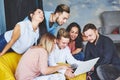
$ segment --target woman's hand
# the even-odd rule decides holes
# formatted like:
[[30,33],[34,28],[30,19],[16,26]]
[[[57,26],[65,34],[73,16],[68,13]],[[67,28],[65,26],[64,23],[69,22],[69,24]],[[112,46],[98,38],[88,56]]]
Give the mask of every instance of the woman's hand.
[[13,30],[11,39],[6,45],[0,54],[0,56],[4,55],[12,46],[18,39],[20,36],[20,25],[17,24],[14,28]]
[[0,56],[2,56],[3,55],[0,51]]

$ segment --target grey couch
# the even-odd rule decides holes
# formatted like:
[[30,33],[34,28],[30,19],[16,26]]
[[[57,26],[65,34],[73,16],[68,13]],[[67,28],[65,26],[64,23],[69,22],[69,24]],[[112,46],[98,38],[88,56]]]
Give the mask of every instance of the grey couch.
[[[99,29],[100,33],[101,33],[106,36],[110,37],[113,41],[115,43],[120,43],[120,11],[103,11],[105,12],[101,13],[100,17],[101,21],[101,25],[102,24],[100,28]],[[113,29],[114,30],[117,29],[118,29],[119,33],[115,34],[112,33]]]

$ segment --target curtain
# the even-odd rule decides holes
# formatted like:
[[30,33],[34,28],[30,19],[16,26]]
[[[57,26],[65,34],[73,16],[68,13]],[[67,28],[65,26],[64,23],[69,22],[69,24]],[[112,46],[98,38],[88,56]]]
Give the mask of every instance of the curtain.
[[[6,30],[10,30],[13,29],[16,23],[22,20],[28,15],[29,11],[35,8],[39,8],[43,10],[43,4],[42,0],[11,0],[13,1],[9,0],[4,0],[5,5],[5,9],[6,23]],[[45,23],[45,19],[42,24],[41,24],[39,28],[40,28],[40,35],[42,35],[47,32],[46,26]]]
[[4,7],[4,0],[0,0],[0,12],[1,10],[0,15],[0,34],[4,33],[6,31],[6,27],[4,26],[6,26],[5,22],[5,18]]

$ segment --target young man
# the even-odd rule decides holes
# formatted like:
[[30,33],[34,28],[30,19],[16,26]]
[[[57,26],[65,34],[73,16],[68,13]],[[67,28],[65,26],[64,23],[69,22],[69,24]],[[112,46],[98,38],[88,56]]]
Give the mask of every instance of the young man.
[[70,15],[70,9],[67,5],[63,4],[61,4],[57,6],[54,12],[52,11],[44,11],[46,24],[47,28],[47,31],[53,34],[55,34],[56,28],[59,26],[63,25],[65,22],[66,24],[66,22]]
[[[66,24],[66,22],[68,19],[70,15],[70,9],[68,5],[65,4],[61,4],[57,6],[54,12],[52,11],[44,11],[45,23],[47,28],[47,32],[49,32],[54,35],[55,35],[55,32],[58,26],[62,26],[65,22]],[[27,17],[23,20],[28,20],[28,17]],[[44,26],[43,25],[43,27],[44,27]],[[46,31],[46,28],[45,29]]]
[[[77,61],[77,60],[73,58],[72,53],[71,55],[70,50],[68,46],[68,45],[70,38],[69,33],[63,28],[62,28],[58,31],[57,38],[57,45],[56,43],[55,48],[49,56],[49,60],[47,61],[49,61],[49,65],[52,66],[58,65],[58,63],[66,63],[71,64],[69,65],[75,64],[74,66],[74,68],[76,64],[76,66],[79,65],[80,61]],[[65,76],[70,77],[71,78],[75,76],[73,73],[73,70],[71,69],[67,69],[69,70],[59,70],[58,72],[65,74]]]
[[[100,80],[115,80],[119,75],[120,77],[120,59],[117,54],[115,45],[114,45],[112,40],[109,38],[98,33],[98,31],[95,25],[90,23],[86,25],[85,26],[83,30],[84,35],[87,37],[88,42],[86,46],[85,53],[85,60],[94,59],[92,58],[100,57],[100,58],[96,65],[95,65],[93,73],[91,75],[92,80],[99,80],[99,79],[96,72],[96,68],[98,67],[98,75],[100,75]],[[111,73],[117,71],[115,72],[119,74],[115,75],[117,74],[109,74],[109,71],[111,71]],[[108,73],[109,76],[108,77],[107,76]],[[104,73],[105,75],[102,74]],[[106,78],[104,77],[107,77],[107,78]]]

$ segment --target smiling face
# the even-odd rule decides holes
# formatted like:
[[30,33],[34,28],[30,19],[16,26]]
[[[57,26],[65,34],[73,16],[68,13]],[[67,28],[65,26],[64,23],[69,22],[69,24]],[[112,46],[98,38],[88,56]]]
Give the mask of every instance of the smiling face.
[[65,24],[68,19],[70,15],[70,14],[66,12],[62,12],[62,14],[60,11],[59,13],[55,13],[59,15],[58,16],[56,20],[57,23],[59,23],[57,24],[61,26],[62,24],[63,26],[64,22]]
[[69,42],[69,38],[62,37],[59,39],[57,39],[57,43],[59,48],[62,49],[63,49],[67,46]]
[[72,27],[69,33],[71,41],[72,40],[73,41],[78,37],[79,31],[77,27],[75,26],[73,27]]
[[32,19],[33,20],[37,21],[41,23],[44,19],[44,15],[42,10],[40,9],[36,9],[36,11],[32,14],[30,14]]
[[97,39],[98,35],[98,31],[94,29],[88,29],[88,30],[84,32],[85,36],[86,36],[88,41],[91,43],[92,43]]

